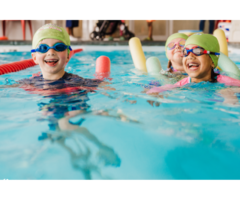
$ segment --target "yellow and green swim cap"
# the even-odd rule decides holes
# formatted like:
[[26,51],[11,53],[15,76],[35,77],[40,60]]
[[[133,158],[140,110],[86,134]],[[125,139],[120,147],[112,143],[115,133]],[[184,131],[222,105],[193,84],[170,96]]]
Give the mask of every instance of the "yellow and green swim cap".
[[170,35],[167,40],[165,44],[165,50],[167,58],[168,58],[167,53],[167,45],[173,40],[177,38],[181,38],[187,40],[188,36],[186,34],[180,33],[175,33],[171,35]]
[[[70,39],[68,34],[66,30],[63,28],[57,25],[53,24],[49,23],[51,24],[46,24],[38,29],[36,33],[34,35],[32,43],[32,47],[33,49],[37,48],[38,45],[40,41],[41,41],[44,39],[56,39],[62,41],[65,45],[70,46]],[[70,51],[68,48],[68,53],[69,55]]]
[[[220,53],[220,47],[217,38],[214,36],[209,34],[197,33],[192,35],[187,39],[187,40],[185,44],[185,48],[188,45],[196,45],[201,47],[208,51],[214,52],[216,53]],[[213,62],[215,67],[217,66],[219,57],[215,55],[211,54],[209,54]]]

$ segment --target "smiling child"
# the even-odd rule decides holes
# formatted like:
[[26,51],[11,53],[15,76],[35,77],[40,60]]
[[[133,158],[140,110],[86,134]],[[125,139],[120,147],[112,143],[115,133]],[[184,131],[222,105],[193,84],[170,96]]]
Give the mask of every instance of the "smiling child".
[[26,89],[33,91],[36,89],[39,94],[46,94],[46,90],[51,90],[52,93],[56,89],[75,88],[80,89],[80,87],[89,91],[96,89],[96,87],[102,87],[109,90],[115,90],[114,88],[106,87],[109,83],[98,79],[86,79],[74,74],[68,73],[65,70],[66,65],[68,62],[71,49],[69,36],[65,29],[61,27],[54,24],[46,24],[37,30],[34,36],[32,44],[33,49],[31,50],[33,59],[35,63],[39,65],[42,73],[40,76],[35,76],[31,78],[28,78],[17,81],[19,83],[9,86],[12,87],[17,87],[21,85]]
[[220,49],[219,44],[217,38],[209,34],[195,34],[190,37],[186,42],[183,52],[184,55],[183,62],[184,69],[189,76],[175,84],[180,86],[191,82],[198,83],[204,81],[224,83],[225,85],[232,86],[240,86],[240,80],[239,80],[226,76],[215,73],[214,70],[217,66],[220,53]]
[[165,46],[166,55],[169,60],[168,65],[168,71],[174,73],[174,72],[178,72],[185,73],[183,66],[183,61],[182,63],[183,57],[183,49],[186,41],[188,37],[187,35],[180,33],[173,33],[167,40]]

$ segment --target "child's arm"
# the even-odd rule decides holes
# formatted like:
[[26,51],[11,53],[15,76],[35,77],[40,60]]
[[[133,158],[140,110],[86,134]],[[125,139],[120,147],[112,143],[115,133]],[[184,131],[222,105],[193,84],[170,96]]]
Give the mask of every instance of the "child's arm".
[[153,88],[148,91],[147,94],[150,94],[155,95],[164,91],[170,90],[176,88],[176,87],[180,87],[189,83],[189,78],[187,77],[178,82],[173,85],[171,84],[163,85],[165,86],[155,87]]
[[32,84],[31,79],[25,78],[26,79],[22,79],[15,82],[17,83],[10,85],[0,85],[0,89],[3,88],[13,88],[20,87],[26,85],[31,85]]
[[159,107],[161,103],[156,101],[148,100],[147,101],[153,108],[155,104],[156,107]]
[[238,99],[236,95],[235,94],[235,93],[239,93],[240,92],[240,88],[225,88],[227,89],[223,89],[217,92],[220,93],[224,99],[223,103],[233,105],[238,103]]
[[157,94],[162,92],[165,91],[173,89],[177,87],[178,87],[180,86],[168,84],[163,86],[157,87],[155,87],[151,89],[146,93],[152,95],[157,95]]
[[11,85],[0,85],[0,89],[8,88],[12,88],[19,87],[21,85],[19,84],[15,84]]

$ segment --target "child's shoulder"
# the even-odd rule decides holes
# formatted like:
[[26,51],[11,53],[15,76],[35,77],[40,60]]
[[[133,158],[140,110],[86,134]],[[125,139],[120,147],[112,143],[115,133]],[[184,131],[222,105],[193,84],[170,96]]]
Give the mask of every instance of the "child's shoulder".
[[43,76],[41,75],[37,76],[36,76],[28,78],[22,79],[15,82],[18,82],[20,84],[33,84],[40,81],[40,82],[44,80]]
[[63,79],[67,81],[68,82],[73,82],[77,83],[77,82],[79,83],[80,81],[83,85],[88,86],[96,86],[103,81],[99,79],[90,79],[81,77],[75,74],[68,73],[66,72],[63,77]]
[[223,83],[230,86],[240,86],[240,80],[232,78],[228,76],[222,75],[218,75],[217,77],[217,81],[221,83]]
[[65,80],[70,79],[85,79],[82,77],[78,76],[78,75],[66,72],[65,73],[62,78],[63,79]]

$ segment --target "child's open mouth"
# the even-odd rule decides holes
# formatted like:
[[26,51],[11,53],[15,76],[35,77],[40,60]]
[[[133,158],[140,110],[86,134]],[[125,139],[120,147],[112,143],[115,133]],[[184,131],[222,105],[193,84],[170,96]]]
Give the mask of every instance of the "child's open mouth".
[[189,70],[197,70],[199,66],[199,64],[191,62],[192,63],[188,63],[187,66]]
[[48,64],[50,66],[55,66],[59,60],[55,59],[50,59],[52,60],[44,60],[46,64]]

